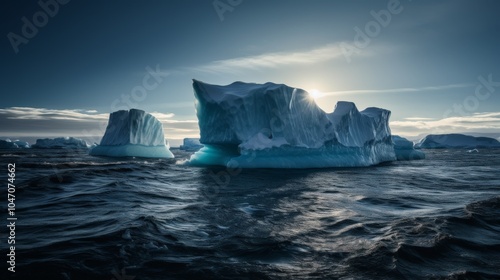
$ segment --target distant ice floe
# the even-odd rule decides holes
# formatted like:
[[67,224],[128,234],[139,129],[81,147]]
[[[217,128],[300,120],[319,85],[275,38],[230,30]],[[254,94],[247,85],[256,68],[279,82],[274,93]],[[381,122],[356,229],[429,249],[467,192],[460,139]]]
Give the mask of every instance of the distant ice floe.
[[20,141],[19,140],[13,141],[9,140],[11,139],[6,139],[4,140],[0,139],[0,149],[10,149],[25,148],[29,148],[29,144],[26,142]]
[[469,149],[482,148],[500,148],[500,142],[494,138],[484,137],[476,137],[467,135],[459,134],[444,134],[436,135],[430,134],[432,135],[428,135],[415,144],[415,148],[435,149],[452,148],[465,148]]
[[48,149],[85,149],[89,147],[87,143],[83,140],[78,138],[70,137],[60,137],[56,138],[51,138],[37,139],[35,144],[31,148]]

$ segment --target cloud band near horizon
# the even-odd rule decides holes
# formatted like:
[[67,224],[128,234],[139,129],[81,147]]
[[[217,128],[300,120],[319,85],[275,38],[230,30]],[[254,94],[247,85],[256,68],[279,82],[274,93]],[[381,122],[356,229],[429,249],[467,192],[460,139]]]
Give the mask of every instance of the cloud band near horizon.
[[[104,134],[107,124],[109,113],[99,113],[94,110],[85,110],[81,109],[65,110],[25,107],[10,107],[0,109],[0,137],[29,136],[73,136],[100,137]],[[394,134],[410,137],[425,134],[464,133],[468,132],[483,133],[497,133],[500,129],[500,112],[484,112],[463,116],[458,116],[439,119],[434,119],[416,116],[390,122],[390,127]],[[190,137],[199,137],[198,121],[193,119],[177,120],[174,114],[154,112],[150,113],[162,122],[167,139],[180,139]]]
[[[29,136],[72,136],[96,138],[100,138],[104,133],[108,123],[109,113],[99,113],[95,110],[73,109],[66,109],[62,110],[54,109],[26,107],[11,107],[0,109],[0,137]],[[174,119],[175,115],[172,113],[166,113],[152,112],[151,114],[163,123],[164,131],[167,138],[172,138],[176,139],[188,137],[193,137],[199,134],[197,120],[182,120]]]

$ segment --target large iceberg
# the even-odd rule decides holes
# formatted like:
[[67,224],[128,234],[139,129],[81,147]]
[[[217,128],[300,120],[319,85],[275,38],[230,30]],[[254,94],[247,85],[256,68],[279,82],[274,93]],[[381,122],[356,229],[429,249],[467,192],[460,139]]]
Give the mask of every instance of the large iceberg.
[[180,145],[180,149],[182,150],[189,151],[197,151],[203,147],[203,144],[200,143],[200,139],[198,138],[184,138],[183,141],[183,145]]
[[394,148],[396,156],[398,160],[413,160],[424,159],[425,155],[422,151],[414,149],[414,143],[410,141],[405,138],[395,135],[392,135],[392,140],[394,144]]
[[99,156],[122,157],[168,158],[175,158],[169,149],[169,145],[165,138],[162,124],[152,115],[142,110],[132,109],[130,111],[124,110],[117,111],[110,114],[108,125],[99,145],[92,148],[89,152],[90,155]]
[[415,148],[435,149],[452,148],[470,148],[468,149],[477,148],[500,148],[500,142],[494,138],[484,137],[476,137],[467,135],[459,134],[446,134],[434,135],[430,134],[432,135],[428,135],[415,144]]
[[51,138],[37,139],[35,144],[31,146],[33,147],[31,148],[52,149],[75,149],[88,148],[88,147],[87,143],[83,140],[78,138],[70,137],[59,137],[57,138]]
[[196,107],[200,131],[200,141],[205,147],[192,155],[189,162],[194,165],[219,165],[235,168],[307,168],[368,166],[383,162],[396,160],[389,124],[390,111],[378,108],[368,108],[360,112],[352,102],[338,102],[333,113],[326,113],[316,105],[314,101],[306,91],[281,84],[268,83],[264,84],[256,84],[237,82],[227,86],[211,85],[195,80],[193,84],[196,100]]

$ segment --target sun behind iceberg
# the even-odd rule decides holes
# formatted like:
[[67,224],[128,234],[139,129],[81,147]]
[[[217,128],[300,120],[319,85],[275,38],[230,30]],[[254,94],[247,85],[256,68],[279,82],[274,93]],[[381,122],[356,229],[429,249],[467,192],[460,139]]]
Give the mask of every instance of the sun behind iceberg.
[[165,138],[161,122],[152,115],[142,110],[132,109],[130,111],[124,110],[117,111],[110,114],[109,121],[106,131],[99,145],[92,148],[89,152],[90,155],[97,156],[124,157],[164,158],[175,158],[171,152]]
[[304,168],[367,166],[396,160],[389,124],[390,111],[378,108],[368,108],[360,112],[352,102],[339,101],[333,113],[326,113],[317,106],[306,91],[281,84],[268,83],[258,84],[238,82],[225,86],[211,85],[195,80],[193,84],[196,100],[196,107],[200,131],[200,142],[205,146],[193,155],[189,162],[193,165],[220,165],[232,168]]

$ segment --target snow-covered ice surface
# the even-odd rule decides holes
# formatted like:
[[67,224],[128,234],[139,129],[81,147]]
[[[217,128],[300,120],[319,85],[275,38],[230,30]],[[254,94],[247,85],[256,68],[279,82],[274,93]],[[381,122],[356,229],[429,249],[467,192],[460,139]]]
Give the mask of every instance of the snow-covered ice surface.
[[68,149],[78,149],[82,148],[85,149],[89,147],[85,141],[81,139],[72,137],[59,137],[57,138],[51,138],[37,139],[35,144],[31,146],[32,148],[55,149],[59,149],[63,148]]
[[428,135],[415,144],[415,148],[424,148],[428,149],[439,148],[471,148],[469,149],[478,148],[500,148],[500,142],[494,138],[484,137],[476,137],[467,135],[459,134],[448,134],[434,135],[430,134],[432,135]]
[[396,159],[388,123],[390,111],[378,108],[368,108],[360,112],[352,102],[338,102],[333,113],[326,113],[318,107],[306,91],[281,84],[268,83],[264,84],[256,84],[237,82],[227,86],[211,85],[194,80],[193,85],[195,93],[197,114],[200,130],[200,142],[206,146],[191,156],[189,163],[196,165],[220,165],[230,167],[255,168],[308,168],[331,167],[367,166]]
[[91,148],[89,152],[90,155],[99,156],[124,157],[166,158],[175,158],[169,149],[169,146],[165,139],[162,124],[152,115],[142,110],[132,109],[130,111],[122,110],[111,113],[106,131],[99,145]]
[[414,143],[410,141],[405,138],[395,135],[392,135],[392,140],[394,144],[394,148],[396,156],[398,160],[412,160],[425,159],[425,155],[422,151],[414,149]]
[[184,138],[183,141],[183,145],[180,145],[180,149],[182,150],[191,151],[196,151],[202,148],[203,146],[204,145],[200,143],[200,139],[198,138]]

